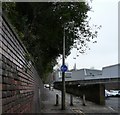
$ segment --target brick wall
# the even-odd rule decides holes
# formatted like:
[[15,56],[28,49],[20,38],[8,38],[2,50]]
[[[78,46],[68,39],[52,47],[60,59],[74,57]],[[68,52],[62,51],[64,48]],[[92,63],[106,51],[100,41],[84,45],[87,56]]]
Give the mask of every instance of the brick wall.
[[27,61],[26,56],[28,53],[24,46],[17,36],[17,35],[13,29],[9,22],[5,17],[6,16],[0,16],[0,19],[2,23],[0,25],[0,113],[27,113],[38,112],[40,111],[35,109],[38,108],[39,104],[40,95],[39,91],[41,90],[40,87],[42,87],[42,83],[40,78],[37,73],[34,67],[31,62],[32,61]]

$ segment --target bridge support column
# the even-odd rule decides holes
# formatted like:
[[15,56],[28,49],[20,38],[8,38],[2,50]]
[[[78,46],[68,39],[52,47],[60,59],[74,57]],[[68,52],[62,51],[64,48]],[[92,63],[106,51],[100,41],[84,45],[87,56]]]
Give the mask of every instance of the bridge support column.
[[99,84],[99,102],[101,105],[105,105],[105,84]]
[[80,89],[80,95],[83,94],[85,94],[86,98],[86,100],[88,100],[96,103],[101,105],[105,105],[105,93],[104,95],[105,89],[105,85],[103,84],[92,84],[90,85],[82,86]]

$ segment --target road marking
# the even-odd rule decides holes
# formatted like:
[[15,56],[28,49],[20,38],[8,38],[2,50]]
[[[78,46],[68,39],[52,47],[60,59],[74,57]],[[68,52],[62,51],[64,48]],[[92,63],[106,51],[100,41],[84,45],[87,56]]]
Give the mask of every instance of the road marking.
[[112,110],[115,111],[112,107],[108,107]]
[[80,113],[81,115],[85,115],[82,111],[76,108],[69,108],[75,113]]

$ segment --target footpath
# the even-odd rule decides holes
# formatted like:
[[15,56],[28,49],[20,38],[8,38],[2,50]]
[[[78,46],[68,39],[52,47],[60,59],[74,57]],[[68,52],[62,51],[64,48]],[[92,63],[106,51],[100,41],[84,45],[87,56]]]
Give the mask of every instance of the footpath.
[[[79,115],[99,115],[97,114],[103,115],[107,115],[105,114],[112,115],[119,115],[118,112],[109,107],[105,105],[104,106],[98,105],[89,101],[84,101],[86,102],[85,105],[86,103],[85,107],[83,104],[83,100],[81,98],[74,96],[73,97],[73,106],[70,106],[70,94],[67,94],[66,92],[66,108],[65,110],[61,110],[61,91],[55,89],[51,90],[50,90],[46,88],[45,87],[43,94],[42,93],[41,108],[41,113],[46,113],[44,114],[49,113],[50,115],[50,113],[54,115],[54,114],[59,115],[63,115],[64,112],[64,114]],[[57,107],[56,104],[56,94],[58,94],[58,97],[59,101]]]

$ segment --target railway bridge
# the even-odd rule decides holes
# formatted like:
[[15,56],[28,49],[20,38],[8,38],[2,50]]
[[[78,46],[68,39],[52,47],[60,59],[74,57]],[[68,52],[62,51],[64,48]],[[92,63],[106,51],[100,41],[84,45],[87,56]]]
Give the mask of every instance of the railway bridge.
[[[105,105],[105,86],[109,84],[116,84],[117,88],[119,88],[120,81],[120,77],[116,77],[112,78],[103,78],[91,79],[79,80],[69,81],[65,81],[66,88],[66,92],[68,93],[82,97],[84,93],[86,100],[88,100],[94,102],[101,105]],[[61,90],[62,90],[62,83],[61,81],[57,81],[55,82],[54,83],[54,88]]]

